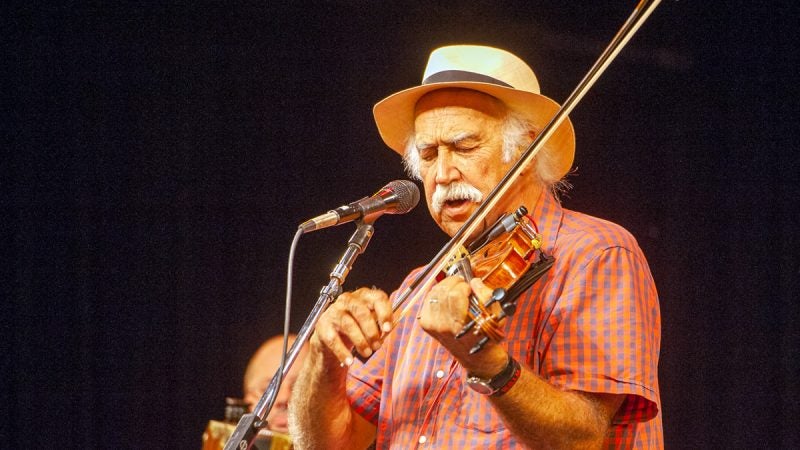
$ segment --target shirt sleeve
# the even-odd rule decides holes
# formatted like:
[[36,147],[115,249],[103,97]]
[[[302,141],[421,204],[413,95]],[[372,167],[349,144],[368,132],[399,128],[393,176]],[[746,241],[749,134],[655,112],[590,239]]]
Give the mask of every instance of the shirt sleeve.
[[647,263],[638,248],[631,250],[621,247],[610,247],[583,253],[583,262],[575,266],[556,304],[550,320],[552,333],[541,372],[554,384],[566,389],[598,393],[628,394],[615,418],[616,423],[648,421],[659,412],[658,398],[657,369],[660,340],[660,319],[657,293]]
[[352,408],[360,415],[377,426],[383,383],[383,378],[386,355],[380,348],[373,356],[363,364],[357,359],[349,370],[346,384],[348,397]]

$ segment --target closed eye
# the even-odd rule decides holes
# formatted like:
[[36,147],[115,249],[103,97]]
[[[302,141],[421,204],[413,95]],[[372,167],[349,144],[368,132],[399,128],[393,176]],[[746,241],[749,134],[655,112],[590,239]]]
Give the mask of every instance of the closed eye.
[[455,137],[450,144],[455,151],[464,153],[472,151],[480,147],[481,143],[480,137],[474,134],[466,133]]
[[459,143],[455,148],[456,151],[462,153],[468,153],[475,150],[481,146],[478,144],[473,144]]
[[419,156],[421,160],[426,161],[431,161],[435,159],[437,155],[438,151],[436,147],[431,146],[419,149]]

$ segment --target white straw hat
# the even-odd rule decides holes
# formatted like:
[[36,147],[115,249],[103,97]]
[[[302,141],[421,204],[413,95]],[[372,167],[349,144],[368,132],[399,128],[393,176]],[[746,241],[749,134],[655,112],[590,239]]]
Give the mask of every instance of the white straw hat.
[[[540,130],[551,120],[560,107],[557,103],[539,93],[539,85],[535,74],[527,64],[516,56],[506,51],[492,47],[469,45],[456,45],[438,48],[430,54],[421,85],[398,92],[380,101],[374,106],[373,113],[381,137],[390,148],[403,155],[407,140],[414,128],[414,112],[417,101],[431,91],[447,88],[465,88],[485,93],[503,102],[509,109],[518,113],[529,120]],[[565,118],[542,149],[559,170],[559,178],[569,171],[573,162],[575,146],[574,130],[569,119]]]

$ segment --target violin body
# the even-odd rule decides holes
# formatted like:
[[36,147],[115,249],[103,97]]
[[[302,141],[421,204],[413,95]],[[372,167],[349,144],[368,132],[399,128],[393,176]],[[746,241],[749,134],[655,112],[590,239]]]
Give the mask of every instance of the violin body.
[[[470,304],[468,309],[469,321],[455,337],[459,338],[471,331],[476,335],[485,336],[471,349],[471,353],[477,352],[490,340],[500,342],[505,336],[500,324],[504,318],[513,315],[516,309],[516,298],[552,266],[554,259],[541,251],[542,239],[525,207],[521,206],[516,212],[502,216],[496,223],[482,234],[468,247],[472,250],[461,249],[451,259],[445,270],[438,278],[459,274],[467,280],[478,277],[489,287],[494,289],[493,294],[485,303],[481,303],[474,295],[470,296]],[[537,270],[529,271],[534,264]],[[508,291],[513,291],[514,295],[509,295]],[[517,286],[522,282],[524,286]]]
[[511,288],[518,279],[529,269],[535,258],[535,254],[541,247],[541,236],[536,232],[531,220],[527,215],[523,215],[515,220],[515,226],[511,231],[507,231],[475,252],[470,254],[469,259],[474,275],[481,278],[489,287],[501,287],[507,290]]

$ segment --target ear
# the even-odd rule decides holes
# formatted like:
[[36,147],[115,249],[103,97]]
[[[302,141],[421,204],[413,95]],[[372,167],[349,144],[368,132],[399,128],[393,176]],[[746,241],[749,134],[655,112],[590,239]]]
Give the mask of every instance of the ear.
[[[522,168],[520,173],[520,177],[527,177],[536,163],[536,157],[534,157],[530,164]],[[537,134],[535,131],[529,131],[528,134],[529,140],[528,144],[524,147],[519,149],[519,157],[521,157],[524,152],[536,138]]]

